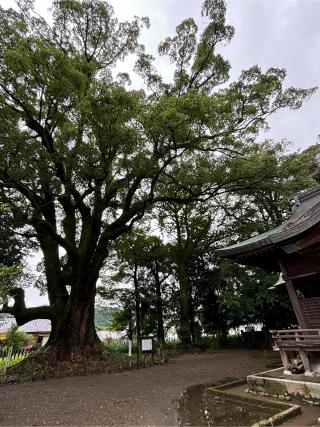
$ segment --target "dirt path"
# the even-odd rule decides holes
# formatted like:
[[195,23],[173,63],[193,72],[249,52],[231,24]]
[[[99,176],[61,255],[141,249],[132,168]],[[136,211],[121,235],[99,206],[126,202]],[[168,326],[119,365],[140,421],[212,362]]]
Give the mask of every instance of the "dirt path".
[[166,365],[120,373],[105,374],[61,379],[30,383],[7,385],[0,387],[0,425],[28,425],[32,426],[45,425],[89,425],[135,425],[175,425],[176,401],[187,387],[194,384],[230,377],[239,377],[259,371],[265,367],[265,361],[256,357],[257,352],[239,351],[225,351],[212,354],[184,355],[172,360]]

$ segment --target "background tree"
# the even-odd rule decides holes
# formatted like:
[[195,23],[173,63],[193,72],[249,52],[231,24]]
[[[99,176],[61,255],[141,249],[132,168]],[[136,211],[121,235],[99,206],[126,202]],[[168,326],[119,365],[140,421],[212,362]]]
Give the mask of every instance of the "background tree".
[[22,287],[25,281],[26,273],[24,270],[23,259],[27,254],[31,246],[28,241],[15,233],[15,223],[11,214],[9,206],[0,200],[0,239],[1,243],[0,252],[0,304],[3,304],[5,308],[8,303],[9,297],[15,293],[15,288],[18,286]]
[[189,346],[196,341],[195,332],[195,317],[192,293],[191,269],[193,264],[198,256],[201,249],[205,252],[214,242],[214,236],[210,232],[212,228],[214,209],[209,203],[199,202],[194,202],[185,206],[183,206],[173,203],[165,203],[162,209],[160,208],[158,216],[159,224],[162,230],[168,237],[170,244],[170,256],[175,268],[179,291],[180,321],[178,327],[179,338],[185,346]]
[[320,136],[318,135],[317,143],[313,145],[311,145],[306,149],[302,152],[306,157],[310,159],[310,166],[309,170],[313,173],[314,177],[314,178],[319,185],[320,181]]
[[[236,174],[229,163],[240,154],[243,160],[259,130],[265,126],[267,117],[280,108],[297,108],[315,91],[281,87],[285,77],[285,70],[271,68],[265,72],[255,66],[243,72],[237,82],[218,88],[228,80],[229,63],[217,52],[218,47],[230,41],[234,31],[225,21],[225,3],[221,0],[205,0],[201,11],[208,24],[199,37],[194,19],[184,20],[176,29],[176,35],[160,44],[159,53],[167,56],[176,66],[172,83],[165,83],[153,68],[152,59],[138,43],[139,30],[149,22],[144,18],[122,23],[117,22],[110,5],[99,0],[81,1],[57,1],[52,6],[52,24],[33,13],[33,4],[29,1],[20,1],[20,11],[0,8],[0,197],[9,205],[14,218],[20,218],[20,232],[37,241],[43,255],[49,306],[26,308],[22,293],[17,291],[14,306],[5,308],[22,324],[33,318],[49,318],[53,324],[49,343],[52,355],[59,359],[80,358],[89,353],[99,353],[100,347],[94,325],[94,302],[98,277],[107,257],[109,244],[131,228],[153,204],[165,201],[186,202],[249,186],[261,181],[256,175]],[[147,92],[126,89],[127,74],[113,78],[112,68],[129,54],[139,55],[135,69],[145,80]]]
[[[263,161],[266,167],[273,171],[273,176],[265,180],[248,192],[244,189],[237,194],[233,194],[232,201],[228,195],[224,203],[220,203],[221,208],[225,213],[222,233],[223,237],[223,244],[232,244],[251,237],[256,234],[265,232],[281,224],[296,206],[293,198],[298,192],[316,185],[317,172],[314,168],[314,158],[307,152],[287,154],[285,145],[277,144],[268,141],[261,145],[257,146],[257,161]],[[216,260],[212,280],[217,284],[219,310],[223,309],[225,321],[231,328],[246,324],[261,324],[267,334],[270,329],[279,329],[292,326],[296,321],[286,290],[280,286],[274,289],[269,289],[277,282],[278,275],[268,273],[256,268],[251,268],[222,260]]]
[[293,310],[285,288],[280,286],[275,289],[271,289],[277,280],[278,275],[273,274],[268,274],[260,269],[254,269],[232,263],[224,262],[220,268],[216,275],[216,280],[221,282],[220,287],[221,291],[218,299],[220,308],[225,314],[227,329],[234,328],[246,325],[260,325],[266,333],[266,340],[270,329],[284,328],[294,325],[296,322]]
[[[133,324],[135,330],[139,353],[141,359],[141,335],[156,334],[161,347],[163,346],[165,340],[164,317],[164,310],[165,300],[163,290],[167,280],[171,273],[171,264],[167,249],[158,237],[145,234],[142,229],[132,231],[128,236],[122,237],[114,247],[114,263],[106,265],[114,273],[109,280],[104,279],[107,289],[98,290],[108,299],[112,298],[122,303],[122,310],[114,315],[114,321],[123,330],[125,325],[132,336]],[[110,288],[110,281],[118,286],[112,290]]]
[[[177,325],[182,342],[187,346],[197,342],[196,332],[214,333],[226,338],[229,328],[246,324],[261,323],[267,329],[281,323],[280,316],[275,316],[276,306],[281,307],[287,314],[282,326],[287,326],[293,322],[292,311],[288,306],[286,292],[268,290],[277,279],[257,269],[241,268],[235,264],[225,263],[214,255],[214,249],[221,244],[231,244],[250,237],[255,233],[260,233],[279,225],[294,206],[291,198],[299,191],[315,184],[312,159],[304,153],[288,154],[286,144],[267,141],[253,146],[249,165],[239,157],[232,160],[234,174],[241,174],[241,168],[246,169],[251,177],[254,169],[262,181],[256,183],[255,188],[243,188],[238,191],[222,194],[205,202],[195,202],[186,206],[167,202],[158,212],[158,221],[171,245],[172,259],[176,266],[177,279],[179,286],[180,321]],[[268,177],[263,175],[262,168],[272,172]]]

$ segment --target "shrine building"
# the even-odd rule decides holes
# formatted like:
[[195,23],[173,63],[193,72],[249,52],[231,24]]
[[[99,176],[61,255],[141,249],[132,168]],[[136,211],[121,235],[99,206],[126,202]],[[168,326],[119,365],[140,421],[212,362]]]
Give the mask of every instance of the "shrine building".
[[280,351],[285,373],[291,374],[290,356],[297,353],[303,363],[306,376],[320,375],[320,186],[299,194],[294,198],[295,206],[292,213],[283,224],[271,230],[234,245],[217,250],[216,255],[234,260],[238,263],[261,268],[269,272],[279,272],[288,292],[296,317],[299,328],[275,331],[271,331],[272,335],[275,340],[275,349]]

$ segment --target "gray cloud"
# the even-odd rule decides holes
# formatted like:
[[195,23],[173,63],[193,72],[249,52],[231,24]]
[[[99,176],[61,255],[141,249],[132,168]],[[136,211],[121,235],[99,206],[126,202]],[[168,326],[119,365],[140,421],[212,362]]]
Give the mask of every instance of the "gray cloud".
[[[281,67],[287,70],[286,86],[307,87],[318,86],[320,79],[320,28],[318,22],[320,14],[320,2],[303,0],[278,1],[251,1],[229,0],[228,18],[236,29],[235,38],[226,52],[233,66],[233,76],[237,74],[240,70],[254,64],[267,68],[271,66]],[[265,136],[276,139],[285,138],[294,142],[295,148],[304,148],[314,143],[320,131],[318,115],[320,104],[320,95],[318,91],[299,111],[281,111],[270,119],[270,130]]]

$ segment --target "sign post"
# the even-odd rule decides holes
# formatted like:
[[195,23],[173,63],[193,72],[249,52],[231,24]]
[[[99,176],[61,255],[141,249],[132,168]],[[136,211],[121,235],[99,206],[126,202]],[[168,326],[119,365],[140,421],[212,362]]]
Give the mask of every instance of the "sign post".
[[132,362],[132,358],[131,360],[132,354],[132,341],[130,338],[128,341],[128,355],[130,359],[130,362],[129,363],[131,368]]
[[145,361],[145,355],[148,354],[150,355],[150,362],[154,363],[153,341],[153,337],[143,337],[141,341],[142,347],[142,352],[144,356],[144,363]]

